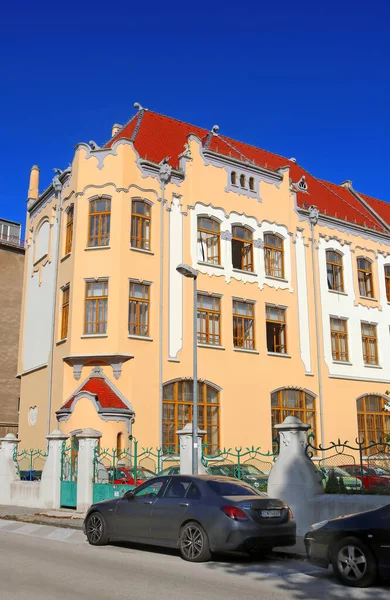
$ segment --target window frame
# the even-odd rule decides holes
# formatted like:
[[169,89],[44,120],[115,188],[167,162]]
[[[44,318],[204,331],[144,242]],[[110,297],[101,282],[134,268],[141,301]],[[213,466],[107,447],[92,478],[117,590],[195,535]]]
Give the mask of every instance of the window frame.
[[[277,430],[275,430],[275,425],[283,422],[287,416],[297,416],[302,422],[310,424],[313,423],[312,427],[312,431],[314,434],[314,445],[315,445],[317,425],[316,396],[307,390],[296,388],[281,388],[271,392],[270,398],[271,400],[271,426],[273,447],[275,450],[276,446],[274,440],[277,440]],[[289,407],[283,405],[283,392],[288,392],[291,391],[301,393],[302,408]],[[313,408],[307,408],[307,402],[306,395],[310,398],[313,404]],[[277,394],[278,402],[277,406],[273,405],[273,400],[272,396]],[[314,416],[312,418],[308,418],[309,414]]]
[[230,175],[230,181],[232,186],[237,186],[237,173],[236,171],[232,171]]
[[[149,282],[147,283],[136,280],[130,279],[129,282],[128,315],[128,336],[144,337],[148,338],[150,334],[150,293],[151,285]],[[145,334],[140,333],[140,328],[146,325],[140,323],[140,307],[141,303],[147,305],[147,329]],[[131,285],[138,285],[149,291],[147,297],[138,298],[135,296],[131,296]],[[134,333],[130,331],[131,322],[130,321],[130,303],[133,302],[136,304],[136,322],[135,324],[136,332]]]
[[[221,296],[197,291],[197,310],[198,316],[197,343],[199,344],[211,346],[221,346]],[[203,306],[199,306],[199,299],[204,298],[204,297],[211,298],[218,303],[218,309],[214,309],[204,308]],[[218,329],[219,334],[210,333],[210,317],[217,317]],[[205,320],[206,331],[202,331],[200,326],[203,322]],[[210,338],[218,338],[218,343],[210,342]],[[200,320],[199,313],[205,313],[205,318]],[[205,336],[205,339],[201,340],[199,336]]]
[[[100,278],[97,280],[86,280],[85,295],[84,323],[84,336],[107,335],[108,317],[108,295],[109,291],[108,286],[109,283],[108,278]],[[106,320],[101,322],[96,319],[95,321],[87,322],[87,317],[88,307],[89,303],[98,302],[99,300],[103,301],[105,305]],[[88,296],[88,286],[93,285],[99,283],[106,283],[106,295],[96,296]],[[104,322],[104,331],[98,331],[88,332],[87,329],[89,324],[93,324],[95,328]],[[96,318],[98,315],[98,305],[97,303]]]
[[71,204],[66,212],[67,218],[66,222],[65,241],[65,255],[69,255],[72,251],[73,241],[73,236],[74,214],[74,204]]
[[[190,383],[193,391],[193,379],[179,379],[163,383],[163,401],[162,428],[163,434],[162,447],[164,453],[178,452],[179,446],[179,436],[175,433],[187,424],[179,420],[179,406],[188,407],[188,422],[192,422],[193,406],[193,392],[191,401],[184,399],[185,391],[184,383]],[[220,447],[220,430],[221,426],[220,411],[221,404],[220,397],[220,389],[212,383],[198,380],[198,405],[203,408],[203,426],[198,414],[198,427],[207,431],[202,441],[209,448],[208,455],[216,455]],[[212,422],[209,426],[211,428],[216,428],[217,436],[217,443],[209,443],[209,436],[207,416],[208,409],[217,408],[217,422],[215,426]],[[174,444],[165,441],[165,433],[164,429],[173,424]],[[174,406],[173,411],[173,422],[169,419],[164,419],[164,405]],[[173,399],[168,399],[164,398],[164,388],[173,384]],[[217,402],[208,402],[207,391],[210,387],[217,395]],[[201,387],[203,393],[199,394],[199,386]]]
[[[278,279],[285,279],[285,267],[284,244],[285,240],[280,234],[272,232],[266,232],[264,235],[264,253],[265,275],[268,277],[274,277]],[[277,274],[278,272],[276,268],[271,265],[272,259],[272,254],[274,254],[277,253],[281,255],[281,275]],[[281,241],[281,247],[276,247],[269,243],[267,243],[267,239],[269,236],[273,236]]]
[[[254,272],[254,268],[253,241],[253,231],[248,227],[244,225],[236,224],[232,226],[232,260],[233,268],[236,269],[247,272]],[[240,252],[240,267],[235,267],[233,263],[233,242],[238,242],[242,244]],[[250,234],[250,239],[247,239],[238,237],[235,231],[238,228],[242,228]],[[242,251],[247,247],[249,247],[249,262],[245,266],[245,255]]]
[[[365,322],[361,322],[361,332],[363,355],[363,360],[364,364],[370,366],[374,365],[379,365],[378,346],[378,341],[377,324],[374,324]],[[374,335],[364,334],[363,331],[363,326],[368,326],[374,328]],[[373,355],[370,354],[370,343],[374,342],[375,354]],[[375,363],[366,359],[374,357]]]
[[[344,275],[343,254],[336,250],[328,248],[326,251],[326,265],[327,271],[326,269],[327,282],[328,290],[338,292],[344,293]],[[338,279],[335,275],[337,269],[339,269],[341,282],[339,286],[330,287],[328,278],[329,272],[328,265],[330,265],[333,283]],[[329,259],[328,257],[331,252],[340,258],[340,263],[337,263]]]
[[[206,234],[206,239],[214,237],[217,239],[217,255],[209,255],[209,248],[206,243],[206,254],[207,252],[206,260],[198,260],[198,262],[203,262],[212,265],[221,265],[221,252],[220,233],[221,235],[220,226],[220,221],[214,217],[202,215],[197,215],[197,255],[199,242],[202,242],[202,237],[198,234]],[[208,230],[204,228],[199,226],[199,224],[202,219],[206,219],[211,221],[218,226],[218,231]]]
[[[133,248],[146,251],[151,251],[151,238],[152,216],[152,204],[144,199],[136,198],[131,199],[131,212],[130,235],[130,247]],[[133,208],[135,204],[141,204],[149,208],[149,215],[140,214],[135,212]],[[143,225],[148,222],[149,229],[149,237],[142,238]],[[137,231],[136,236],[133,232],[133,224],[134,220],[138,220],[136,226]],[[133,243],[134,239],[136,243]],[[146,225],[145,230],[146,232]]]
[[[287,308],[271,305],[266,305],[266,336],[267,352],[273,354],[288,355],[287,346],[287,322],[286,318]],[[276,324],[284,334],[284,344],[276,344],[275,339],[275,332],[273,338],[273,350],[268,349],[268,324],[274,327]],[[277,310],[283,313],[284,319],[283,321],[271,319],[268,315],[268,311],[272,309]],[[282,348],[284,349],[283,353],[276,348]]]
[[387,302],[389,302],[390,304],[390,265],[384,265],[384,269],[385,285]]
[[[348,332],[348,321],[346,318],[332,317],[331,315],[330,320],[331,346],[332,352],[332,359],[335,361],[349,363],[349,355]],[[345,329],[341,331],[333,328],[333,321],[338,321],[344,323]],[[340,340],[344,338],[346,351],[343,353],[341,350]],[[333,339],[335,340],[335,344],[336,348],[334,352],[333,347]],[[340,358],[344,354],[345,358]]]
[[68,284],[62,288],[61,316],[61,340],[67,339],[69,327],[69,316],[70,294],[70,284]]
[[[384,410],[384,406],[389,400],[385,397],[379,394],[366,394],[356,399],[356,404],[358,431],[359,438],[363,437],[366,446],[372,442],[378,442],[380,438],[384,439],[386,435],[390,435],[390,425],[388,429],[386,429],[385,424],[386,416],[390,420],[389,413]],[[382,405],[382,410],[378,412],[378,411],[367,410],[367,399],[372,398],[380,398]],[[371,420],[372,427],[368,427],[367,417],[371,417],[372,421]],[[374,432],[374,440],[370,439],[369,431]],[[381,421],[381,427],[378,427],[379,418]],[[375,453],[377,450],[373,448],[370,450]],[[359,409],[359,404],[361,405],[362,409]],[[371,453],[368,449],[367,454]]]
[[[104,196],[91,198],[89,201],[88,238],[87,246],[90,248],[102,248],[110,245],[111,214],[111,198]],[[93,208],[94,204],[100,201],[106,201],[106,209],[103,211],[94,211]],[[98,233],[94,235],[91,234],[92,227],[91,226],[94,218],[98,224],[97,229]],[[107,230],[103,235],[102,225],[106,220],[108,224]],[[107,238],[107,243],[102,243],[102,238]],[[91,242],[96,239],[98,243],[94,244]]]
[[[373,276],[373,264],[371,260],[363,256],[359,256],[361,257],[357,257],[357,269],[358,279],[359,295],[364,298],[375,299],[374,291]],[[363,260],[369,265],[369,269],[364,269],[359,266],[359,260]],[[369,286],[371,289],[369,293],[367,287],[367,281],[369,281]],[[365,294],[362,294],[362,285],[364,285],[365,290]]]
[[[237,349],[250,350],[256,350],[256,339],[255,316],[255,302],[253,301],[237,299],[233,298],[232,311],[233,344],[233,347]],[[251,321],[252,333],[253,337],[249,338],[242,336],[235,335],[235,331],[238,331],[237,323],[240,322],[240,326],[241,330],[245,332],[245,320]],[[249,314],[243,315],[235,311],[235,303],[245,304],[248,308],[250,306],[252,309],[252,313],[250,316]],[[252,345],[248,347],[244,342],[248,341],[252,343]],[[239,339],[242,343],[237,343]]]

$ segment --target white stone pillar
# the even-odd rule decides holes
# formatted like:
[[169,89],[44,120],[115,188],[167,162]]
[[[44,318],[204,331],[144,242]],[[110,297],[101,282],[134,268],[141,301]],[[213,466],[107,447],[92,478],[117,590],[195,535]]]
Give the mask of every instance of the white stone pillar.
[[60,508],[61,467],[62,449],[63,443],[70,437],[56,428],[50,435],[45,437],[48,441],[48,455],[42,472],[40,494],[41,506],[44,508]]
[[98,444],[98,440],[102,437],[101,433],[88,427],[76,436],[79,442],[77,477],[77,511],[84,512],[89,508],[92,503],[93,495],[93,481],[94,459],[94,451]]
[[301,537],[307,532],[312,522],[312,499],[319,494],[324,493],[319,474],[311,460],[307,456],[305,452],[307,440],[307,432],[310,426],[302,423],[298,418],[289,415],[283,423],[275,426],[279,434],[279,454],[269,475],[267,492],[270,498],[278,498],[284,500],[291,508],[297,523],[297,536]]
[[[180,470],[180,474],[192,474],[192,423],[188,423],[182,430],[176,432],[179,437]],[[202,474],[206,473],[205,467],[201,464],[203,438],[206,432],[198,429],[198,474]]]
[[20,480],[16,462],[14,460],[14,453],[17,449],[18,445],[20,442],[13,433],[8,433],[5,437],[0,439],[1,444],[0,449],[0,504],[6,505],[11,503],[11,483],[14,481]]

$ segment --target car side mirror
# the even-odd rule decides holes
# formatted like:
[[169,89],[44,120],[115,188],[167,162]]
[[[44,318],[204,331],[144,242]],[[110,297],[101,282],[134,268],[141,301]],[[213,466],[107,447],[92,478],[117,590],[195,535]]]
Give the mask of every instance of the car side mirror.
[[125,497],[128,501],[132,500],[136,497],[135,496],[134,490],[129,490],[131,491],[126,492]]

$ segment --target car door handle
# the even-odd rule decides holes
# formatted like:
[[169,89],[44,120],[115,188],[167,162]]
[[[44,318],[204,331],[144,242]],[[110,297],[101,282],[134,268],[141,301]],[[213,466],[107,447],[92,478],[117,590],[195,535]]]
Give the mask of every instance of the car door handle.
[[189,503],[188,503],[182,502],[184,503],[180,503],[179,506],[182,507],[188,507],[189,505]]
[[145,499],[144,504],[149,504],[149,505],[153,504],[153,501],[151,500],[146,500]]

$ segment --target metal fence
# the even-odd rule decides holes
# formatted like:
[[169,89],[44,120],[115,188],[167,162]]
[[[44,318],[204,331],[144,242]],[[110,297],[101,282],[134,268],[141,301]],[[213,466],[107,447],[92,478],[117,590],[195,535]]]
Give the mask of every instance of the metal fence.
[[366,443],[364,439],[356,439],[354,444],[339,441],[330,443],[328,447],[314,445],[314,434],[309,434],[306,448],[306,454],[312,460],[319,472],[326,493],[390,494],[390,441],[386,440]]
[[262,452],[260,447],[253,446],[244,448],[239,447],[220,450],[216,455],[207,455],[207,445],[203,445],[202,452],[202,463],[208,474],[217,475],[223,475],[236,478],[245,482],[262,491],[266,491],[267,487],[269,474],[274,462],[278,455],[278,445],[276,442],[276,452],[271,451]]
[[18,452],[16,446],[15,448],[13,458],[16,464],[20,479],[26,481],[39,481],[41,478],[44,465],[48,454],[40,450],[26,449]]

